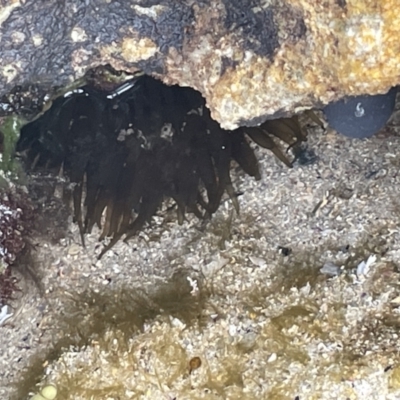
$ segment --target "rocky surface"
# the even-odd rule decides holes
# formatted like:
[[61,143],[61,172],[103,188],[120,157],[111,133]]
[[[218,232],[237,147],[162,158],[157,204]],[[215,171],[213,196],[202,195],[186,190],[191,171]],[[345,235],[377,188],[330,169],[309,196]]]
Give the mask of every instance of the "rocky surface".
[[[268,118],[294,113],[304,108],[317,107],[348,94],[382,93],[399,83],[400,17],[397,11],[400,0],[369,1],[347,0],[288,0],[284,1],[272,0],[202,0],[198,1],[144,0],[136,2],[97,0],[80,1],[74,0],[46,3],[34,1],[2,0],[0,6],[0,95],[4,95],[0,103],[0,116],[18,109],[36,107],[35,99],[25,106],[20,102],[32,91],[41,104],[44,94],[56,85],[65,85],[83,76],[89,69],[100,65],[111,64],[115,69],[133,72],[139,69],[158,77],[168,84],[177,83],[198,89],[205,96],[214,118],[226,128],[232,129],[240,125],[255,125]],[[22,85],[12,97],[8,95],[16,85]]]

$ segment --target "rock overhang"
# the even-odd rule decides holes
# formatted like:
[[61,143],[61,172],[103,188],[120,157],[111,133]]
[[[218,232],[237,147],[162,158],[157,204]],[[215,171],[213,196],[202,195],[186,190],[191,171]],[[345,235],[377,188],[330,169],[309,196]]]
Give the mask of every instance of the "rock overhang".
[[[318,107],[348,95],[374,94],[383,93],[399,83],[400,31],[399,0],[367,1],[351,0],[343,1],[291,0],[242,1],[212,0],[174,2],[170,0],[144,0],[137,2],[92,0],[84,2],[73,0],[48,4],[32,1],[5,0],[0,7],[0,95],[7,95],[16,85],[40,87],[39,93],[50,93],[55,87],[66,86],[97,66],[109,64],[115,69],[132,73],[141,70],[169,84],[194,87],[203,94],[214,118],[227,130],[244,125],[257,125],[267,119],[290,115],[305,109]],[[0,111],[4,115],[14,110],[3,106]]]

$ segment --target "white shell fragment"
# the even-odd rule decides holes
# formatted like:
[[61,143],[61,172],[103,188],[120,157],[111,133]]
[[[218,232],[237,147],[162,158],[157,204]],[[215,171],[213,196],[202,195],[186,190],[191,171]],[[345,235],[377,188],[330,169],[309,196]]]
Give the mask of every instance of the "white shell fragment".
[[262,258],[254,256],[249,256],[249,260],[256,266],[263,269],[266,268],[267,265],[266,260],[265,260]]
[[376,255],[370,255],[365,263],[365,261],[362,261],[357,267],[356,273],[358,278],[365,277],[369,272],[372,265],[375,264],[377,258]]
[[397,296],[397,297],[392,300],[391,299],[391,304],[393,304],[397,306],[399,306],[400,304],[400,296]]
[[0,315],[0,326],[11,317],[12,317],[13,313],[8,313],[8,307],[9,306],[5,305],[1,308]]
[[199,292],[198,283],[196,279],[192,279],[192,278],[188,276],[187,279],[192,289],[190,293],[193,295],[195,295]]
[[214,260],[207,264],[203,266],[202,267],[202,272],[206,278],[209,278],[225,267],[229,260],[219,255],[217,255],[214,259]]

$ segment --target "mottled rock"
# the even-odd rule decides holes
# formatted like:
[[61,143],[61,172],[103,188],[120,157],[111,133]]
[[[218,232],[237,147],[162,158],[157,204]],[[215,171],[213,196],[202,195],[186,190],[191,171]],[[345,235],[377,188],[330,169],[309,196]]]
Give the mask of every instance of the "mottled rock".
[[[2,0],[0,4],[0,96],[9,93],[17,85],[28,88],[35,83],[44,93],[57,85],[65,85],[80,77],[91,68],[110,63],[115,69],[133,72],[139,69],[158,77],[168,84],[177,83],[195,88],[203,93],[214,117],[226,128],[233,129],[240,125],[256,125],[266,119],[294,113],[305,108],[317,107],[347,95],[385,93],[390,87],[399,84],[400,16],[397,12],[400,0],[365,1],[355,0],[198,0],[183,0],[178,2],[171,0],[141,0],[136,2],[100,0],[50,2]],[[15,107],[6,96],[0,103],[0,115],[12,112]]]

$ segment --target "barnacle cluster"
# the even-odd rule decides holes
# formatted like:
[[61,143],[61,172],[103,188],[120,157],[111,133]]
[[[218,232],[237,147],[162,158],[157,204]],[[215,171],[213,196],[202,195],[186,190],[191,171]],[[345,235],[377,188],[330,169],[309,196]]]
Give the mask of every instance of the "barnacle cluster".
[[230,172],[231,163],[234,159],[248,175],[261,179],[256,157],[249,143],[249,138],[259,145],[272,151],[282,162],[291,168],[292,162],[271,137],[275,136],[293,147],[306,140],[297,117],[265,122],[260,127],[240,128],[234,131],[223,130],[211,117],[201,94],[193,89],[176,86],[167,86],[150,76],[141,76],[110,92],[89,83],[57,98],[48,111],[22,129],[17,151],[24,156],[28,170],[50,171],[65,175],[71,183],[71,189],[64,191],[65,201],[73,201],[74,219],[79,226],[83,243],[85,234],[91,231],[96,224],[102,231],[100,239],[111,238],[100,257],[123,237],[127,240],[141,230],[156,212],[165,198],[172,198],[176,205],[178,222],[182,223],[187,212],[193,213],[200,218],[209,217],[216,211],[224,194],[228,193],[237,211],[239,207]]

